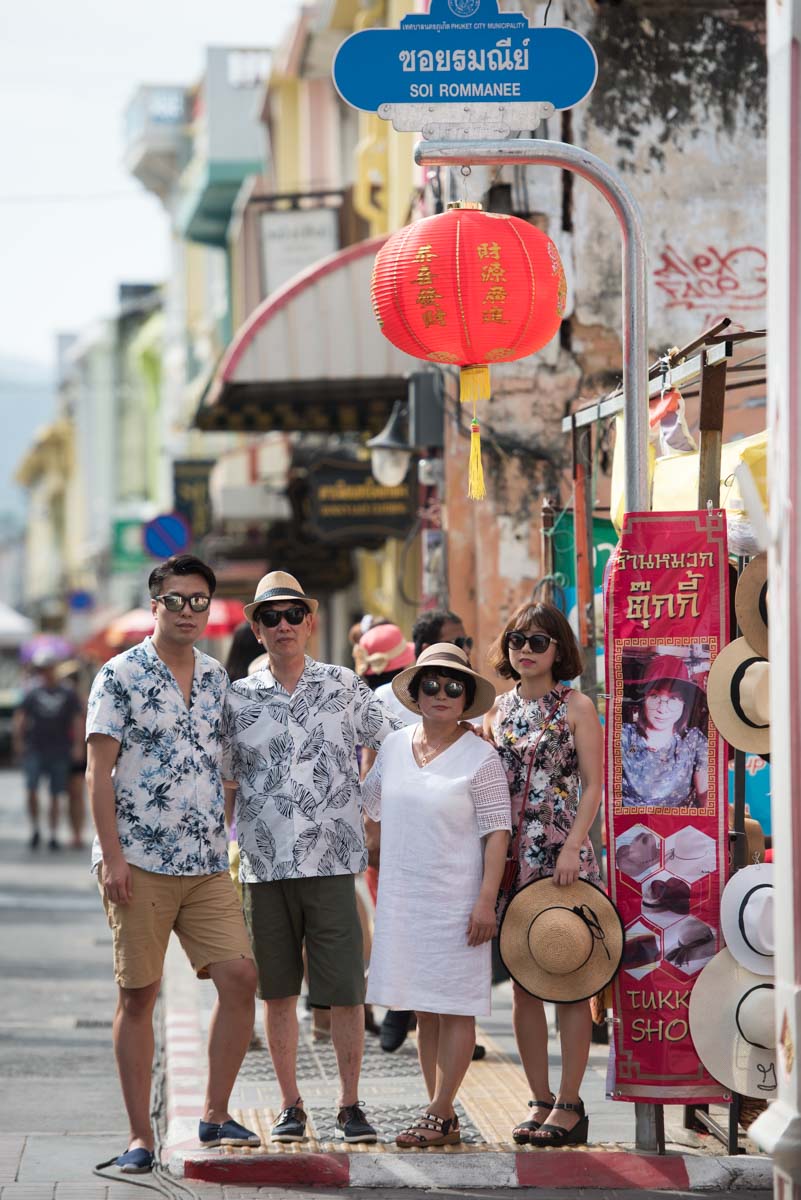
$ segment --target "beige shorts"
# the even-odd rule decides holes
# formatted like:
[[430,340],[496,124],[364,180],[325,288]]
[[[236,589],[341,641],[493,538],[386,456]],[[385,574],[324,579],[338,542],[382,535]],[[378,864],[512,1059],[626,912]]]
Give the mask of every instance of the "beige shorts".
[[174,876],[145,871],[131,864],[132,897],[127,905],[109,903],[100,882],[101,895],[113,937],[115,980],[123,988],[142,988],[161,979],[170,932],[175,932],[198,978],[209,978],[208,966],[215,963],[253,956],[239,901],[228,872],[195,876]]

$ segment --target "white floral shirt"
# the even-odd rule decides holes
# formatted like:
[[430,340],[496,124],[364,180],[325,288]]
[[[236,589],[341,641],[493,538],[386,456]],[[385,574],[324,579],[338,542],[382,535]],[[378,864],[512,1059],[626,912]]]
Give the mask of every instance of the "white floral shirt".
[[[178,683],[147,636],[142,643],[110,660],[95,677],[88,703],[86,732],[108,735],[121,743],[113,774],[117,827],[125,861],[150,872],[181,876],[217,873],[228,869],[222,778],[222,705],[228,682],[226,672],[219,662],[196,649],[190,705],[188,709]],[[97,837],[92,850],[93,870],[103,858]]]
[[267,668],[230,685],[226,698],[224,722],[224,778],[237,781],[236,823],[240,855],[240,879],[247,883],[359,873],[367,866],[356,750],[357,744],[378,748],[388,733],[400,726],[349,668],[319,663],[306,656],[304,672],[290,696]]

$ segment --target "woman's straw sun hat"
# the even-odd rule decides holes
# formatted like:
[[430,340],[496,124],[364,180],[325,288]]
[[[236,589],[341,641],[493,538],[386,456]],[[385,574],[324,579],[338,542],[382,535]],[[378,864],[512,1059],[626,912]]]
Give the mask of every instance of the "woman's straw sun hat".
[[401,703],[409,710],[419,714],[421,710],[418,703],[411,695],[409,687],[413,679],[421,670],[441,667],[456,671],[474,680],[476,688],[473,704],[461,714],[462,718],[469,719],[480,715],[488,711],[494,703],[496,691],[492,683],[471,668],[469,659],[464,650],[451,643],[438,643],[424,649],[415,664],[394,677],[391,684],[393,692]]
[[514,980],[529,993],[545,1001],[574,1002],[589,998],[608,984],[620,967],[624,943],[624,930],[621,917],[611,900],[599,887],[584,880],[558,887],[550,876],[528,883],[515,894],[506,909],[499,929],[499,948],[502,961]]

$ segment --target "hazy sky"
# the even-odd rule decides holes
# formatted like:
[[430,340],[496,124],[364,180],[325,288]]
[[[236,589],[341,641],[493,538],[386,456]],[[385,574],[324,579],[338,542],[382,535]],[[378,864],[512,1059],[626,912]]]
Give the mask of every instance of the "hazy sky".
[[195,83],[203,70],[203,48],[208,45],[275,46],[300,6],[297,0],[95,0],[0,0],[0,272],[0,358],[26,358],[49,366],[53,362],[55,333],[79,328],[113,311],[118,281],[161,280],[167,267],[167,216],[159,203],[124,168],[123,112],[139,83]]

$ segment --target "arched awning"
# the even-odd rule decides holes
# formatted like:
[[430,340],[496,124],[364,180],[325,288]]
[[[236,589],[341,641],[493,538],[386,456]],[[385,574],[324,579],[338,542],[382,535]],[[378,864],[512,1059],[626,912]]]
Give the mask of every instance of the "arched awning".
[[396,349],[381,333],[371,308],[370,281],[375,254],[387,238],[378,237],[353,245],[313,265],[266,298],[234,336],[200,402],[194,423],[203,430],[338,432],[378,431],[386,420],[393,403],[406,395],[405,376],[420,367],[418,361]]

